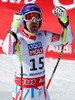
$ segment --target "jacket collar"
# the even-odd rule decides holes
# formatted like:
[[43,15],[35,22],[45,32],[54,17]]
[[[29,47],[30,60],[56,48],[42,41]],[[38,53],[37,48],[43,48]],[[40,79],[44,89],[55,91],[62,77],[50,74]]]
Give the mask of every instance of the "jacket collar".
[[26,38],[34,40],[36,38],[36,34],[35,36],[32,36],[28,34],[23,30],[22,33]]

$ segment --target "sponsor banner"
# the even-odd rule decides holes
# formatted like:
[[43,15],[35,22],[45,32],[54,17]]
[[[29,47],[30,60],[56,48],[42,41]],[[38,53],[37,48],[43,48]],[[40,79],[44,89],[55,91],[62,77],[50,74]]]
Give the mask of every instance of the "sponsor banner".
[[[61,34],[61,26],[59,22],[58,21],[57,17],[52,13],[52,9],[56,6],[59,6],[60,5],[65,7],[67,11],[67,13],[69,17],[70,24],[72,29],[74,40],[72,44],[73,45],[66,45],[68,46],[64,48],[68,48],[64,50],[63,58],[66,59],[75,59],[75,52],[74,48],[75,38],[75,32],[74,25],[75,27],[74,23],[75,25],[74,21],[75,15],[74,16],[75,8],[75,0],[65,0],[67,1],[63,0],[45,0],[47,1],[43,0],[0,0],[0,53],[4,53],[2,51],[3,40],[4,42],[5,36],[6,36],[9,29],[10,29],[11,23],[13,19],[13,15],[15,12],[19,12],[22,6],[28,3],[34,3],[40,6],[40,7],[42,11],[42,16],[43,20],[42,23],[42,27],[40,29],[48,30],[52,32]],[[58,53],[59,55],[60,49],[59,51],[60,47],[56,47],[48,46],[47,50],[46,57],[55,57],[53,58],[57,57]],[[40,48],[39,48],[39,50],[43,50]],[[31,53],[33,50],[30,50]],[[20,31],[22,28],[21,26]],[[37,50],[38,52],[38,49],[36,49]],[[32,53],[30,54],[33,55]],[[52,49],[53,47],[53,51]],[[40,51],[42,52],[44,51]]]
[[[74,60],[75,58],[75,51],[72,46],[73,45],[67,45],[65,46],[64,47],[64,48],[62,56],[63,59],[67,59]],[[54,58],[58,58],[59,56],[60,51],[61,53],[61,46],[56,47],[52,46],[48,46],[47,49],[46,54],[46,58],[53,57]],[[49,55],[50,55],[50,56],[49,57]]]

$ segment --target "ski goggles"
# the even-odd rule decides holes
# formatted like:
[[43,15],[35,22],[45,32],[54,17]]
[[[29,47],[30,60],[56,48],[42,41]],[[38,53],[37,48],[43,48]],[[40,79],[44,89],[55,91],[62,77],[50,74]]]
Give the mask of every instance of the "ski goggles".
[[38,22],[39,21],[43,18],[41,18],[41,14],[37,12],[32,12],[30,13],[26,13],[24,17],[24,20],[27,21],[31,21],[35,18]]

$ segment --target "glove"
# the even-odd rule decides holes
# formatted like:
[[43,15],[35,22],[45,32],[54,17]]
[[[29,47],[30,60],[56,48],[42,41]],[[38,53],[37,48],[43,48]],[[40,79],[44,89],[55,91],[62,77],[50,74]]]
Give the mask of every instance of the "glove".
[[14,27],[19,28],[21,23],[24,19],[24,15],[23,15],[20,13],[15,13],[13,17],[13,23],[12,21],[11,27]]
[[59,6],[55,7],[55,10],[54,8],[52,12],[57,16],[60,23],[63,27],[67,27],[69,23],[69,17],[67,15],[66,9],[63,7],[61,6],[57,7]]

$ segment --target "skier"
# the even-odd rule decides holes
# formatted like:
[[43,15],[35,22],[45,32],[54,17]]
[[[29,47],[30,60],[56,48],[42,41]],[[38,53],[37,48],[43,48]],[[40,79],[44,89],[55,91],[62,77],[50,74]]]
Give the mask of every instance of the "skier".
[[[62,34],[55,34],[46,30],[40,30],[39,28],[41,27],[42,23],[42,13],[40,9],[36,4],[31,3],[26,5],[21,8],[20,13],[15,13],[13,18],[13,22],[12,22],[10,30],[7,35],[4,42],[2,49],[3,49],[4,53],[9,54],[14,56],[12,56],[16,70],[15,73],[14,85],[12,93],[12,100],[42,100],[40,99],[46,100],[50,100],[50,98],[47,90],[45,84],[45,67],[44,69],[45,57],[46,47],[49,45],[57,46],[61,45],[62,46],[63,33],[63,29],[65,28],[67,29],[66,36],[65,44],[67,43],[71,44],[73,40],[71,29],[69,23],[69,18],[66,13],[66,9],[65,8],[60,6],[54,8],[53,12],[57,17],[59,21],[62,26]],[[22,32],[19,32],[19,28],[21,23],[23,27],[23,28]],[[19,47],[15,46],[17,45],[17,42]]]

